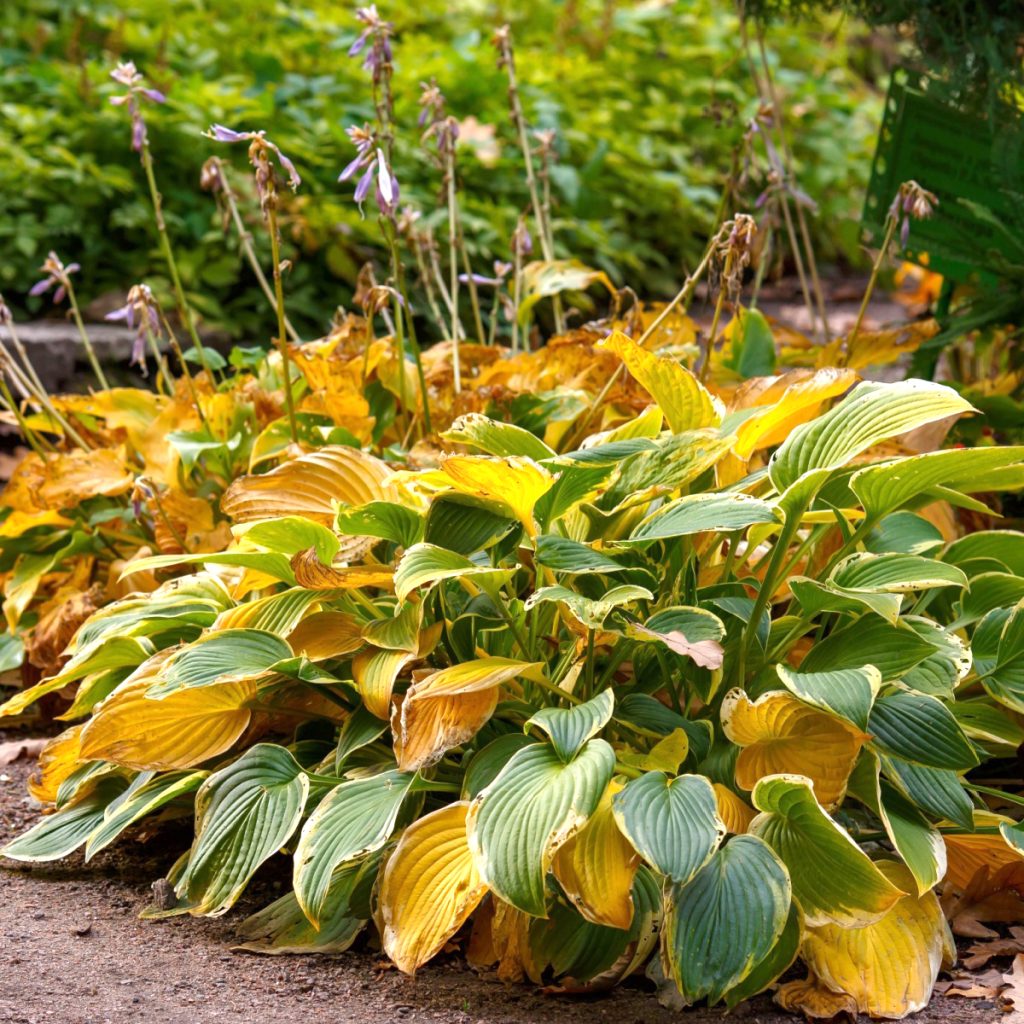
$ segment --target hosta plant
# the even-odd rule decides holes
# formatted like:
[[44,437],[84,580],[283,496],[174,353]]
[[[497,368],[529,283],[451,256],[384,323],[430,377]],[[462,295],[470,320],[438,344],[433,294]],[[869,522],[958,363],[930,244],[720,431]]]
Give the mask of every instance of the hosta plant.
[[79,628],[60,672],[10,699],[0,713],[18,713],[46,692],[75,688],[68,729],[47,745],[31,791],[53,811],[2,851],[27,862],[98,852],[141,821],[194,817],[195,838],[168,873],[175,899],[144,916],[225,914],[266,860],[290,858],[292,890],[240,924],[245,948],[269,953],[342,951],[371,929],[397,967],[411,973],[456,940],[472,964],[569,992],[597,990],[645,970],[670,1003],[734,1004],[770,987],[800,959],[806,971],[776,987],[780,1004],[826,1017],[843,1010],[897,1018],[924,1006],[941,965],[954,955],[944,910],[984,918],[987,897],[1024,885],[1024,833],[1010,812],[1022,798],[1001,791],[1024,728],[1024,535],[992,529],[957,538],[953,509],[986,511],[999,493],[1024,486],[1024,448],[914,452],[897,438],[973,411],[955,391],[931,382],[860,383],[851,369],[804,370],[747,382],[722,401],[680,364],[613,332],[595,357],[622,363],[633,382],[594,413],[584,397],[538,419],[538,400],[463,414],[443,431],[443,451],[423,445],[398,463],[337,442],[304,454],[284,448],[226,488],[221,503],[233,540],[217,554],[177,552],[134,560],[125,572],[166,581],[103,607]]

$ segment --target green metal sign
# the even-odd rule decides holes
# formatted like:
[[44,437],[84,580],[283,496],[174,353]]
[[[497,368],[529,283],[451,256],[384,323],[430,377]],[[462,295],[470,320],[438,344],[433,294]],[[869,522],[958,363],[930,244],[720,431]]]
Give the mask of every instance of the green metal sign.
[[894,73],[888,94],[862,219],[864,242],[869,245],[881,245],[887,213],[901,183],[912,179],[937,196],[940,204],[930,219],[912,222],[903,258],[928,267],[954,280],[965,280],[975,274],[985,278],[998,277],[1000,242],[996,228],[968,204],[982,205],[1014,234],[1024,238],[1024,133],[1020,117],[1009,108],[997,121],[964,111],[930,94],[931,80],[899,69]]

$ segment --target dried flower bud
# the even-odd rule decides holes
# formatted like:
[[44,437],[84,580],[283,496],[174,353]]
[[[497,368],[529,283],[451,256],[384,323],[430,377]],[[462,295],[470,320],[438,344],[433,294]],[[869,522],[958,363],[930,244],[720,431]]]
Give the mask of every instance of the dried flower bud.
[[237,131],[215,123],[205,134],[208,138],[221,142],[232,143],[246,141],[250,143],[248,154],[249,160],[254,169],[254,175],[262,209],[265,213],[271,204],[276,202],[277,194],[276,181],[273,171],[272,156],[288,176],[288,183],[294,192],[301,183],[301,179],[292,161],[267,137],[265,131]]

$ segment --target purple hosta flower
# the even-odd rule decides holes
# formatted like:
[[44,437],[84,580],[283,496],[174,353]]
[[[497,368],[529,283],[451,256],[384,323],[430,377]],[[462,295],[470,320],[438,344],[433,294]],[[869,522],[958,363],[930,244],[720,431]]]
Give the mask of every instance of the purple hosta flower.
[[490,277],[476,273],[470,274],[459,274],[460,283],[466,283],[470,281],[478,285],[498,288],[502,286],[514,266],[510,263],[499,261],[494,261],[494,276]]
[[40,269],[46,276],[34,285],[28,293],[32,296],[38,296],[47,292],[56,285],[52,300],[54,304],[58,304],[64,299],[70,286],[69,278],[72,273],[78,272],[81,268],[78,262],[64,265],[55,252],[51,251],[42,265]]
[[150,288],[145,283],[134,286],[129,290],[126,305],[106,315],[105,320],[112,322],[121,322],[136,330],[136,335],[132,349],[130,363],[141,367],[145,373],[146,367],[146,348],[147,334],[152,334],[155,338],[161,336],[161,329],[158,305]]
[[390,42],[390,36],[393,29],[393,24],[382,19],[374,3],[366,7],[356,8],[356,17],[365,27],[348,51],[349,56],[357,56],[366,50],[363,67],[371,71],[375,83],[379,81],[381,76],[390,68],[392,57]]
[[935,195],[921,186],[914,179],[901,184],[888,212],[889,218],[901,218],[900,231],[901,246],[905,248],[908,244],[911,218],[921,220],[929,218],[939,202]]
[[399,187],[397,179],[387,163],[383,150],[378,148],[376,152],[376,200],[382,215],[393,217],[398,208],[399,198]]
[[418,124],[422,127],[431,122],[437,121],[444,117],[445,109],[445,98],[435,80],[431,79],[430,83],[420,82],[421,94],[418,102],[422,108],[418,118]]
[[223,125],[213,124],[204,135],[219,142],[234,143],[246,141],[250,143],[248,153],[249,160],[254,169],[257,189],[262,209],[266,212],[268,207],[276,198],[276,189],[271,160],[271,154],[288,176],[288,183],[294,192],[301,183],[301,179],[292,161],[282,153],[279,147],[266,137],[266,131],[236,131]]
[[[361,127],[355,126],[349,127],[346,132],[357,151],[356,155],[337,177],[339,182],[346,182],[360,170],[368,168],[374,161],[375,136],[369,125],[365,124]],[[368,191],[370,181],[368,177],[365,189]]]
[[166,100],[165,95],[159,90],[142,85],[144,78],[132,62],[122,62],[109,74],[112,79],[128,90],[123,94],[112,96],[109,101],[114,105],[127,105],[131,117],[132,129],[132,149],[141,154],[147,142],[147,133],[139,102],[140,96],[151,102],[163,104]]
[[521,217],[518,222],[512,236],[512,249],[514,254],[523,257],[527,257],[533,252],[533,246],[532,239],[526,224],[525,219]]

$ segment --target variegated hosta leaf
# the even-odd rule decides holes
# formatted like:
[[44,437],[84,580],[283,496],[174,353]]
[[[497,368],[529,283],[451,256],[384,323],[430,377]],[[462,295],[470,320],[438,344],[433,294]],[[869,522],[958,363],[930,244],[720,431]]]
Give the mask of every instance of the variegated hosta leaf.
[[393,585],[393,570],[386,566],[350,566],[338,567],[322,562],[315,548],[311,547],[294,555],[290,563],[298,585],[309,590],[326,591],[370,588],[391,589]]
[[722,725],[727,737],[742,748],[736,763],[736,782],[742,789],[753,790],[759,780],[772,775],[789,774],[805,776],[813,782],[815,794],[824,806],[833,806],[842,800],[848,779],[861,748],[870,737],[851,724],[805,703],[787,691],[772,691],[751,702],[743,691],[735,689],[726,694],[721,707]]
[[811,780],[799,776],[775,775],[760,780],[752,792],[754,806],[762,813],[750,824],[750,832],[767,842],[790,871],[794,895],[808,925],[835,924],[843,928],[857,928],[878,920],[904,895],[863,852],[846,830],[827,814],[815,798]]
[[351,905],[356,902],[357,889],[368,887],[376,873],[377,861],[371,857],[367,862],[345,865],[334,872],[324,904],[322,925],[319,929],[313,925],[302,911],[294,892],[290,891],[262,910],[245,919],[239,927],[239,935],[244,940],[236,949],[268,955],[276,955],[344,952],[351,946],[366,923],[368,911],[358,911]]
[[180,689],[160,700],[149,698],[148,691],[160,678],[160,670],[169,652],[161,652],[143,665],[98,705],[82,732],[80,756],[83,760],[100,759],[139,769],[181,769],[197,765],[230,749],[249,725],[252,715],[250,704],[256,693],[256,685],[251,679],[195,689]]
[[620,929],[629,929],[633,918],[632,889],[640,859],[629,840],[622,833],[613,814],[613,799],[623,788],[620,780],[611,780],[597,808],[584,826],[557,851],[552,862],[552,871],[565,893],[582,916],[592,923]]
[[670,780],[661,772],[649,772],[631,782],[614,799],[614,814],[619,827],[642,857],[657,870],[676,882],[685,883],[709,860],[727,832],[719,815],[715,793],[706,776],[684,775]]
[[[990,617],[996,615],[1001,623],[993,656],[984,665],[977,668],[983,685],[993,699],[1017,712],[1024,711],[1024,600],[1001,615],[997,612],[989,613]],[[973,650],[977,650],[980,644],[978,635],[986,619],[981,622],[975,631]]]
[[881,751],[930,767],[960,771],[975,767],[979,762],[979,757],[950,710],[939,700],[932,696],[896,689],[876,700],[869,721],[869,730],[873,737],[872,744]]
[[396,759],[402,771],[415,771],[438,760],[446,751],[471,739],[490,717],[497,704],[500,687],[521,676],[531,677],[544,672],[544,663],[533,663],[497,657],[487,657],[441,669],[414,682],[392,714]]
[[484,587],[499,586],[513,574],[514,569],[495,569],[487,565],[479,565],[464,556],[433,544],[419,543],[408,549],[401,558],[394,574],[395,591],[400,601],[405,601],[410,594],[421,587],[431,587],[442,580],[466,577]]
[[741,530],[752,525],[778,522],[778,512],[768,503],[745,494],[731,493],[703,493],[683,496],[661,507],[645,519],[632,531],[629,540],[621,543],[648,543],[660,539],[680,537],[708,531],[720,532]]
[[620,358],[630,374],[654,399],[664,414],[672,434],[707,427],[716,427],[721,423],[722,415],[720,404],[689,370],[674,360],[657,356],[642,347],[622,332],[616,331],[599,343],[599,347],[611,352]]
[[949,586],[964,587],[968,585],[967,576],[957,567],[932,559],[910,554],[890,553],[878,555],[864,552],[849,556],[837,565],[828,578],[839,587],[848,590],[861,590],[873,593],[907,593]]
[[390,770],[371,777],[343,782],[330,791],[305,823],[294,856],[293,886],[301,909],[314,925],[319,925],[335,868],[381,848],[394,830],[398,814],[415,778],[413,774]]
[[525,729],[535,726],[547,734],[556,753],[565,763],[570,762],[586,742],[601,731],[610,720],[614,707],[614,696],[611,689],[606,689],[590,700],[567,709],[553,707],[541,708],[526,722]]
[[790,692],[806,703],[844,719],[863,731],[867,730],[871,708],[882,682],[881,674],[873,665],[815,673],[793,671],[783,664],[778,664],[775,668],[780,679]]
[[109,776],[101,779],[81,796],[53,814],[45,817],[33,827],[0,849],[0,855],[16,860],[30,862],[46,862],[63,858],[85,843],[91,834],[102,825],[107,806],[128,788],[128,780],[121,776]]
[[225,913],[235,902],[258,867],[285,844],[299,824],[309,791],[309,779],[289,751],[273,744],[257,744],[232,763],[209,777],[200,789],[196,799],[196,835],[187,865],[175,888],[177,895],[188,902],[191,914],[215,916]]
[[529,458],[517,455],[504,458],[464,456],[449,456],[442,461],[440,468],[446,482],[457,491],[488,501],[499,502],[510,509],[530,536],[534,536],[537,530],[533,515],[534,506],[555,482],[555,478],[544,468]]
[[706,996],[710,1006],[719,1001],[727,991],[743,981],[769,954],[781,936],[789,915],[792,895],[789,873],[769,846],[754,836],[737,836],[713,854],[712,859],[685,884],[674,883],[666,896],[666,914],[662,954],[665,968],[678,987],[687,1006]]
[[[850,996],[859,1012],[878,1018],[899,1019],[924,1008],[928,1003],[941,966],[955,961],[955,946],[937,899],[932,892],[921,895],[904,895],[878,921],[859,928],[842,927],[834,924],[809,927],[802,943],[801,954],[812,975],[831,991]],[[914,881],[906,867],[892,861],[880,861],[877,865],[879,871],[897,888],[913,889]]]
[[251,629],[231,629],[207,634],[199,640],[172,654],[159,671],[159,680],[153,684],[147,694],[151,699],[160,700],[178,691],[206,687],[218,684],[258,679],[267,675],[274,664],[292,657],[293,653],[288,644],[274,633]]
[[488,890],[481,878],[467,840],[466,821],[469,803],[456,802],[424,816],[408,827],[388,860],[381,877],[378,901],[382,925],[382,948],[401,971],[411,973],[441,950],[473,912]]
[[969,403],[949,387],[928,381],[909,380],[896,383],[863,382],[827,413],[795,429],[775,452],[770,463],[771,480],[781,493],[804,475],[816,471],[825,472],[840,468],[873,445],[927,423],[950,416],[975,411]]
[[545,878],[557,848],[582,826],[597,807],[614,770],[614,750],[602,739],[591,739],[567,765],[550,744],[531,744],[513,754],[498,775],[472,802],[468,820],[469,843],[482,879],[502,899],[528,914],[546,918]]
[[601,599],[590,599],[560,584],[538,588],[525,602],[524,609],[528,611],[536,605],[543,602],[558,602],[565,605],[574,617],[585,627],[593,630],[600,629],[608,616],[614,609],[638,600],[652,600],[654,595],[644,587],[632,585],[621,585],[610,589]]
[[357,620],[347,613],[336,611],[319,611],[305,617],[286,635],[287,643],[297,656],[316,661],[324,660],[353,653],[364,645],[361,628]]
[[517,425],[491,419],[479,413],[468,413],[456,418],[449,429],[441,434],[445,440],[474,447],[487,454],[500,457],[520,456],[542,461],[556,455],[555,451],[529,431]]

